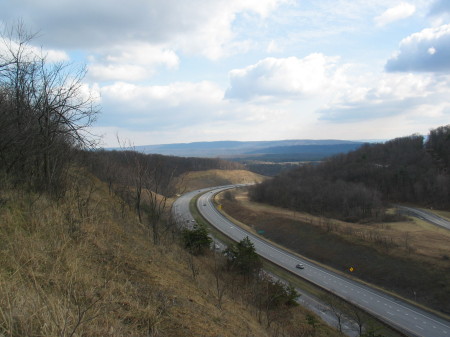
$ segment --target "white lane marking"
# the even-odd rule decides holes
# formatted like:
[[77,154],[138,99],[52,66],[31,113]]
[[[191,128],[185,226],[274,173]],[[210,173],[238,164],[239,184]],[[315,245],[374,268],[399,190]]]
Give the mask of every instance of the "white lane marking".
[[[415,312],[409,308],[403,306],[402,304],[396,303],[396,305],[398,305],[402,307],[407,310],[409,310],[416,314],[420,316],[425,317],[431,321],[440,324],[438,325],[442,325],[446,326],[446,325],[439,322],[430,317],[427,317],[423,314],[419,312]],[[248,235],[252,237],[252,239],[257,239],[255,240],[259,241],[265,245],[267,245],[267,243],[263,243],[260,239],[253,237],[250,233],[242,231],[241,232],[245,234],[243,235]],[[290,254],[286,254],[286,252],[280,250],[269,246],[269,248],[274,249],[280,253],[280,254],[287,255],[291,258]],[[365,290],[375,295],[378,297],[381,295],[373,292],[373,290],[369,289]],[[218,192],[221,190],[225,190],[225,188],[221,189],[216,189],[213,191],[211,191],[211,195],[214,192]],[[392,300],[388,298],[383,298],[384,301],[392,302]],[[319,272],[324,273],[330,275],[329,272],[325,271],[321,271]],[[342,280],[342,282],[348,282],[348,280]],[[215,213],[219,213],[214,208]],[[208,200],[212,197],[208,196]],[[233,186],[228,187],[232,189]],[[330,276],[337,277],[333,275],[332,275]],[[392,308],[391,306],[388,307]]]

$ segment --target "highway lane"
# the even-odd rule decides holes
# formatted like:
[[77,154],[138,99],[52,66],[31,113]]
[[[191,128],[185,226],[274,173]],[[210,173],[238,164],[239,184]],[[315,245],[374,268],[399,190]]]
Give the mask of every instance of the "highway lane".
[[430,212],[428,212],[424,210],[404,206],[396,205],[396,206],[401,212],[420,218],[433,224],[450,230],[450,221],[448,221]]
[[186,227],[191,228],[194,220],[190,211],[189,206],[191,199],[195,197],[196,195],[210,191],[214,189],[214,188],[206,188],[194,191],[184,194],[177,199],[174,203],[172,207],[172,215],[178,224],[182,224]]
[[[189,205],[192,198],[199,194],[211,191],[216,188],[206,188],[200,190],[194,191],[186,194],[178,198],[174,203],[172,207],[172,214],[180,226],[184,227],[191,228],[195,221],[190,212]],[[301,296],[298,301],[301,305],[316,313],[320,317],[328,324],[333,327],[337,327],[338,323],[337,319],[332,309],[301,289],[296,289]],[[343,334],[350,337],[359,337],[358,329],[355,323],[343,317],[341,323]],[[226,249],[227,246],[212,236],[214,243],[214,249],[221,251]],[[266,272],[268,274],[273,278],[285,282],[279,278],[276,275]],[[233,188],[237,186],[231,184],[229,187]]]
[[[423,337],[450,337],[450,322],[419,309],[405,302],[336,273],[330,271],[279,248],[274,246],[237,226],[215,209],[212,199],[214,194],[235,186],[226,186],[215,189],[206,189],[197,193],[207,192],[198,198],[197,206],[201,214],[214,226],[235,241],[239,241],[248,236],[252,241],[258,254],[267,259],[321,287],[330,291],[363,309],[410,336]],[[301,270],[294,268],[297,263],[305,264],[305,269]]]

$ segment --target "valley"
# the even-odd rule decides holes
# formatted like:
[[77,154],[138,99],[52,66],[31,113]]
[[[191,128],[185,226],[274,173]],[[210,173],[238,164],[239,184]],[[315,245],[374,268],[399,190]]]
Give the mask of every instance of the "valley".
[[[254,233],[286,247],[302,255],[331,267],[345,274],[379,286],[407,298],[448,314],[449,294],[449,276],[450,232],[418,219],[406,219],[402,222],[366,224],[357,224],[324,218],[249,201],[246,192],[238,192],[229,200],[222,196],[220,200],[223,211],[241,223],[247,224],[246,228]],[[350,272],[349,267],[353,267],[354,271]]]

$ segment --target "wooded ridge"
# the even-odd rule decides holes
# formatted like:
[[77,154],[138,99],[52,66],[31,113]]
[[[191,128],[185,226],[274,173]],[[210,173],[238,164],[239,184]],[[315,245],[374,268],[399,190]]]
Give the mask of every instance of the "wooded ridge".
[[354,151],[332,157],[322,163],[303,166],[281,174],[254,187],[250,192],[253,200],[306,212],[349,221],[368,221],[385,217],[385,208],[388,203],[413,203],[417,205],[445,210],[450,210],[450,178],[449,174],[450,158],[450,124],[431,130],[426,139],[420,135],[398,138],[379,144],[366,144]]

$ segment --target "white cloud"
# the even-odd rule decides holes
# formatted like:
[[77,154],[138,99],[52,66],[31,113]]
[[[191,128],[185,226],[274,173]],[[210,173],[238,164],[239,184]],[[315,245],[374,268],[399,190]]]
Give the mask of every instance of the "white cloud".
[[394,7],[388,9],[380,15],[374,18],[376,25],[380,27],[385,26],[391,23],[399,20],[404,19],[414,14],[416,8],[414,5],[407,3],[403,2],[398,5]]
[[106,55],[106,61],[116,63],[129,63],[152,66],[155,64],[161,64],[171,69],[176,68],[179,64],[179,59],[175,52],[167,48],[157,46],[144,43],[136,43],[132,44],[128,44],[116,46],[110,50],[111,54]]
[[[389,128],[392,135],[402,127],[387,124],[407,121],[409,115],[419,120],[423,116],[433,121],[449,118],[447,65],[449,45],[446,26],[437,27],[435,19],[447,23],[448,0],[438,0],[433,7],[430,0],[327,0],[313,1],[291,0],[130,0],[125,2],[106,0],[1,0],[0,5],[0,24],[21,16],[31,30],[40,32],[38,43],[49,47],[48,60],[68,60],[68,55],[60,48],[66,48],[76,63],[87,54],[88,80],[100,83],[102,111],[97,128],[111,131],[118,130],[137,140],[136,144],[163,143],[227,139],[323,137],[347,138],[351,133],[359,138],[378,137],[382,127]],[[414,31],[431,26],[435,27],[404,39],[395,55],[388,62],[386,75],[379,74],[383,60],[378,59],[393,49],[391,44]],[[414,18],[399,25],[389,24],[415,14]],[[437,72],[410,74],[400,72],[425,71]],[[353,62],[351,66],[340,63],[343,59]],[[373,20],[385,28],[377,30]],[[325,55],[340,55],[338,59]],[[431,16],[430,7],[436,16]]]
[[233,99],[249,100],[255,98],[267,98],[276,97],[280,99],[288,97],[293,97],[298,98],[311,96],[322,92],[333,83],[336,71],[335,66],[335,58],[327,57],[322,54],[312,54],[301,59],[296,57],[280,58],[267,58],[262,60],[255,64],[242,69],[235,69],[230,72],[230,86],[226,93],[226,98]]
[[71,58],[69,56],[66,52],[59,50],[55,50],[49,49],[51,50],[43,50],[43,54],[46,56],[46,60],[51,63],[53,63],[67,61]]
[[[22,55],[31,59],[36,58],[45,58],[46,62],[53,63],[69,61],[70,57],[65,51],[56,49],[47,49],[34,46],[30,44],[26,48]],[[18,49],[24,47],[19,45],[17,42],[13,40],[2,39],[0,42],[0,55],[5,55],[6,58],[11,53],[17,53]]]
[[117,45],[102,51],[101,55],[91,58],[92,63],[88,66],[89,72],[89,77],[95,81],[107,81],[111,80],[120,81],[141,81],[153,75],[158,67],[162,66],[168,69],[176,69],[179,64],[179,59],[174,51],[166,48],[143,43],[129,43],[127,44]]
[[284,50],[283,49],[275,40],[271,40],[267,46],[267,48],[266,49],[268,53],[280,53]]
[[[105,134],[105,141],[108,146],[114,146],[116,130],[126,138],[131,138],[136,145],[213,140],[240,139],[254,140],[256,137],[273,139],[287,137],[294,137],[298,129],[298,118],[303,122],[310,117],[298,115],[297,110],[282,102],[272,102],[268,105],[254,104],[250,102],[237,102],[225,100],[223,90],[211,82],[203,81],[201,82],[180,82],[162,86],[152,86],[138,85],[121,82],[106,86],[101,89],[102,105],[102,113],[95,129]],[[289,126],[284,125],[286,120],[292,121]],[[257,129],[259,134],[248,131]]]
[[200,54],[214,60],[238,53],[246,52],[251,46],[251,42],[236,40],[236,36],[232,29],[232,25],[236,19],[238,14],[250,12],[255,13],[264,19],[273,10],[281,3],[287,0],[218,0],[206,2],[199,0],[201,3],[196,6],[192,4],[190,11],[195,10],[195,12],[188,14],[196,17],[196,29],[188,34],[180,34],[174,39],[174,43],[183,51],[190,54]]
[[121,65],[117,64],[112,64],[106,65],[98,63],[88,65],[88,76],[90,80],[97,81],[140,81],[145,79],[152,75],[153,73],[152,69],[147,69],[144,67],[136,65],[128,64]]
[[125,41],[155,44],[169,44],[174,48],[190,53],[216,59],[231,53],[230,45],[235,37],[231,27],[237,15],[243,13],[252,13],[263,19],[284,0],[192,0],[188,1],[170,0],[130,0],[126,2],[105,0],[61,0],[56,2],[52,0],[5,0],[0,3],[0,21],[18,17],[23,17],[31,28],[42,32],[41,37],[45,44],[71,48],[85,48],[93,50],[100,50],[111,45],[124,44]]
[[138,129],[143,127],[160,128],[188,125],[198,119],[211,120],[220,116],[223,91],[211,82],[203,81],[198,83],[184,82],[173,83],[165,86],[143,86],[121,82],[106,86],[101,88],[103,110],[105,114],[103,122],[112,125],[117,122],[116,119],[122,120],[122,125]]
[[[365,83],[355,81],[354,87],[342,92],[319,111],[323,120],[328,120],[338,122],[352,122],[392,117],[398,115],[428,115],[431,117],[442,117],[446,115],[449,119],[448,112],[450,104],[446,98],[450,89],[450,76],[436,78],[431,74],[420,74],[386,73],[377,79],[366,79]],[[373,86],[367,86],[367,83],[373,83]],[[434,109],[429,108],[434,105]]]
[[385,67],[387,71],[416,71],[439,72],[444,72],[450,70],[450,24],[425,29],[418,33],[413,34],[401,41],[399,51],[394,54],[387,62]]

